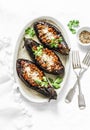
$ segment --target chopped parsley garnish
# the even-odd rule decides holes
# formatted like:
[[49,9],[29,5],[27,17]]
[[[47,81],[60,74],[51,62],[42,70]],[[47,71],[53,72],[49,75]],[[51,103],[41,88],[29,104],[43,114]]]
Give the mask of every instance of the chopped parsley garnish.
[[56,89],[60,88],[60,83],[64,80],[62,78],[58,76],[58,78],[57,76],[55,80],[54,80],[50,78],[49,79],[50,82],[52,86]]
[[29,36],[31,38],[35,36],[35,32],[33,28],[28,27],[25,31],[25,34]]
[[61,37],[57,40],[60,42],[64,41],[63,40],[63,38]]
[[73,20],[69,21],[69,23],[67,25],[69,29],[72,33],[72,34],[76,34],[76,29],[75,28],[79,27],[79,21],[77,20]]
[[36,48],[38,49],[36,50],[33,49],[34,55],[37,56],[41,56],[42,55],[42,51],[43,47],[44,46],[40,45]]
[[59,39],[54,39],[56,38],[52,39],[51,40],[50,46],[53,48],[53,47],[57,48],[59,43],[61,43],[63,40],[61,36]]
[[42,80],[35,80],[36,83],[43,87],[47,87],[48,86],[48,82],[45,76],[44,75]]

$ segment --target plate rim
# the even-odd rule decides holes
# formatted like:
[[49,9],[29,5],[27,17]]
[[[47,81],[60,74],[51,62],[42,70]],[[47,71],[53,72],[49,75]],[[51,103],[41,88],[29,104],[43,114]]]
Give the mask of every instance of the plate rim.
[[[44,19],[50,20],[56,23],[58,27],[59,26],[62,30],[63,28],[63,32],[65,36],[64,38],[66,38],[64,39],[68,41],[69,48],[70,46],[70,42],[69,37],[64,27],[61,23],[62,22],[60,22],[54,18],[50,16],[40,16],[42,17],[38,17],[34,19],[29,21],[22,29],[17,39],[15,47],[14,55],[13,58],[14,56],[13,61],[13,65],[14,79],[17,84],[18,76],[16,70],[16,63],[19,47],[21,42],[20,41],[22,40],[22,36],[24,35],[25,28],[31,25],[33,22]],[[67,69],[68,70],[67,73],[64,78],[64,83],[62,87],[60,89],[59,93],[57,97],[57,99],[58,101],[58,98],[63,88],[64,87],[68,76],[67,76],[69,72],[70,64],[71,55],[70,52],[67,58],[69,59],[67,59],[68,63],[66,61],[66,66],[65,71]],[[29,95],[28,97],[27,95],[19,84],[18,83],[18,87],[20,92],[25,98],[31,102],[38,103],[47,103],[48,101],[46,97],[46,100],[43,100],[39,101],[41,100],[38,101],[30,99]],[[52,100],[52,101],[56,101],[57,100]]]

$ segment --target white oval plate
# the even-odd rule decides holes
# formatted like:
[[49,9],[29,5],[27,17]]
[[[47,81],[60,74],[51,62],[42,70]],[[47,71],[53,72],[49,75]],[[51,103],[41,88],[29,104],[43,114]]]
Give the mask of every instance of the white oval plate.
[[[59,22],[55,19],[51,17],[43,16],[44,17],[40,17],[36,19],[35,19],[27,24],[23,29],[17,41],[15,52],[14,57],[14,76],[15,80],[19,86],[19,89],[22,95],[30,101],[32,102],[39,103],[43,103],[48,102],[48,98],[47,98],[43,96],[37,92],[27,87],[18,77],[16,70],[16,62],[18,58],[22,58],[31,60],[30,59],[30,57],[25,49],[26,48],[23,48],[24,43],[23,42],[23,38],[25,31],[26,28],[32,26],[33,23],[39,20],[44,20],[48,22],[53,24],[59,28],[62,33],[65,39],[69,46],[70,47],[68,35],[67,35],[66,31],[60,22]],[[68,56],[63,56],[59,54],[60,57],[65,68],[65,75],[63,79],[63,83],[62,81],[61,86],[60,88],[56,90],[57,94],[58,96],[59,94],[61,91],[61,90],[65,84],[67,76],[68,76],[68,72],[70,64],[70,55]],[[46,75],[51,77],[53,78],[54,76],[50,74],[46,74]],[[38,39],[35,38],[35,40],[39,41],[38,40]]]

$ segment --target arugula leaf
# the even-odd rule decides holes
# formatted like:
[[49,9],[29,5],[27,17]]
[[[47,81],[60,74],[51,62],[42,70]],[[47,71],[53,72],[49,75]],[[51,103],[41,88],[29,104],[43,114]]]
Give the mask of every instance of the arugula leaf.
[[35,36],[35,32],[33,28],[28,27],[25,31],[25,34],[29,36],[30,36],[30,38],[34,37]]

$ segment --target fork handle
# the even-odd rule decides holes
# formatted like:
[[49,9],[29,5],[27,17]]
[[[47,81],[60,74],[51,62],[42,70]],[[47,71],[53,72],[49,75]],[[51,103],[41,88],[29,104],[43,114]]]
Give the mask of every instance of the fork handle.
[[78,105],[80,109],[84,109],[86,107],[85,103],[85,99],[83,94],[82,93],[80,82],[80,77],[77,76],[78,86],[79,91],[78,100]]
[[71,88],[66,96],[65,101],[66,103],[70,103],[72,100],[75,93],[75,89]]
[[[79,79],[77,79],[74,85],[68,92],[65,98],[65,102],[68,103],[70,103],[72,100],[74,96],[76,91],[75,91],[78,80]],[[82,74],[87,70],[84,68],[82,68],[79,74],[79,78],[81,78]]]
[[66,96],[65,101],[66,103],[70,103],[72,100],[74,96],[76,88],[77,80],[76,81],[74,85],[68,92]]
[[86,107],[84,95],[83,94],[79,94],[78,97],[78,105],[81,110],[85,108]]

